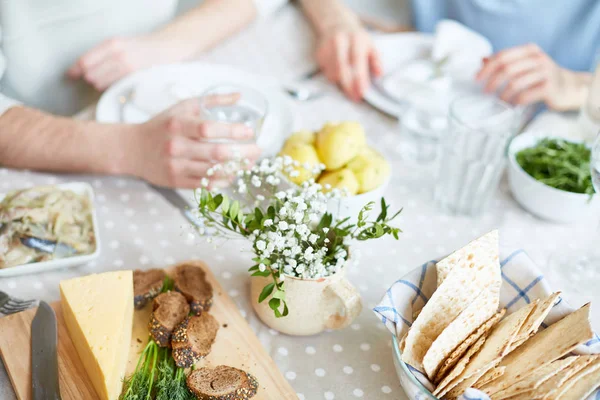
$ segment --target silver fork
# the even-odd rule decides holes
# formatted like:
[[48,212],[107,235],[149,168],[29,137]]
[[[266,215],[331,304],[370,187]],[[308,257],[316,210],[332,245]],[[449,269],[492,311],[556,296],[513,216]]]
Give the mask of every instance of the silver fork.
[[37,300],[23,300],[11,297],[6,293],[0,290],[0,314],[8,315],[24,311],[37,305]]

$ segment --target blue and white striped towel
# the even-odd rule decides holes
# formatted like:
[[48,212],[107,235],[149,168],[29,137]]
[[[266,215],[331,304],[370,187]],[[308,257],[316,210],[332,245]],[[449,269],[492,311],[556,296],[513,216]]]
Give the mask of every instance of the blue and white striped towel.
[[[413,313],[421,309],[432,295],[437,286],[437,274],[434,260],[424,264],[394,283],[386,292],[382,300],[373,310],[386,326],[399,340],[407,332],[413,321]],[[507,308],[507,312],[513,312],[527,304],[532,300],[545,298],[553,292],[544,277],[535,264],[523,250],[518,250],[511,253],[503,254],[501,265],[503,284],[501,288],[500,301],[501,306]],[[556,321],[575,310],[561,298],[551,311],[543,324],[544,327]],[[576,349],[575,354],[600,354],[600,337],[597,335],[592,339]],[[474,389],[469,389],[463,397],[469,400],[489,400],[488,396]],[[411,367],[414,376],[427,387],[432,388],[425,375]],[[588,399],[596,399],[600,394],[599,390]]]

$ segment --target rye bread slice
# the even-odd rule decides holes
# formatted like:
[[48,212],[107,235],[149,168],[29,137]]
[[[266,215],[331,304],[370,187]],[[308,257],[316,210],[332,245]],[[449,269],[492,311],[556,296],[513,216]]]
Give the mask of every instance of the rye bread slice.
[[258,382],[255,377],[248,373],[239,369],[227,366],[218,366],[213,369],[205,367],[192,371],[187,378],[187,385],[191,392],[200,400],[246,400],[255,396],[258,389]]
[[173,275],[174,286],[175,290],[181,292],[186,298],[190,304],[192,313],[199,316],[203,311],[209,311],[213,301],[213,290],[212,286],[206,279],[206,275],[203,269],[198,267],[201,263],[186,262],[177,266]]
[[178,292],[170,291],[165,293],[162,293],[155,298],[153,304],[153,310],[149,325],[149,330],[152,337],[160,347],[170,347],[171,335],[175,327],[189,315],[190,308],[185,296]]
[[135,270],[133,273],[134,295],[134,305],[136,309],[141,309],[150,301],[156,297],[161,292],[166,274],[163,269],[152,269],[148,270]]
[[214,342],[220,325],[213,316],[205,312],[198,316],[192,316],[185,319],[175,328],[172,334],[171,344],[173,351],[173,357],[178,367],[185,368],[190,367],[210,353],[212,345]]

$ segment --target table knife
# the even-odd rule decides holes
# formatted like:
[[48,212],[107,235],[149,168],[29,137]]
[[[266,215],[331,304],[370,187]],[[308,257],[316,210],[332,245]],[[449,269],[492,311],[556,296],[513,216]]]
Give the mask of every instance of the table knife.
[[57,320],[53,309],[45,301],[41,301],[31,326],[31,344],[32,386],[33,400],[61,400],[59,385],[57,342]]
[[204,228],[204,225],[201,220],[194,215],[191,211],[190,206],[186,200],[175,190],[154,185],[150,186],[155,190],[166,200],[173,206],[179,210],[181,214],[197,228]]

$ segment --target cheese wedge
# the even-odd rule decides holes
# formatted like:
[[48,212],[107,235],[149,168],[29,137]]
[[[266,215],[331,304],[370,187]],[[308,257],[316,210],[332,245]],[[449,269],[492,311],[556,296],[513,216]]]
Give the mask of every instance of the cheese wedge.
[[60,286],[63,314],[69,334],[83,365],[101,400],[117,400],[122,389],[122,382],[127,364],[132,333],[133,313],[133,271],[116,271],[76,278],[61,282]]

